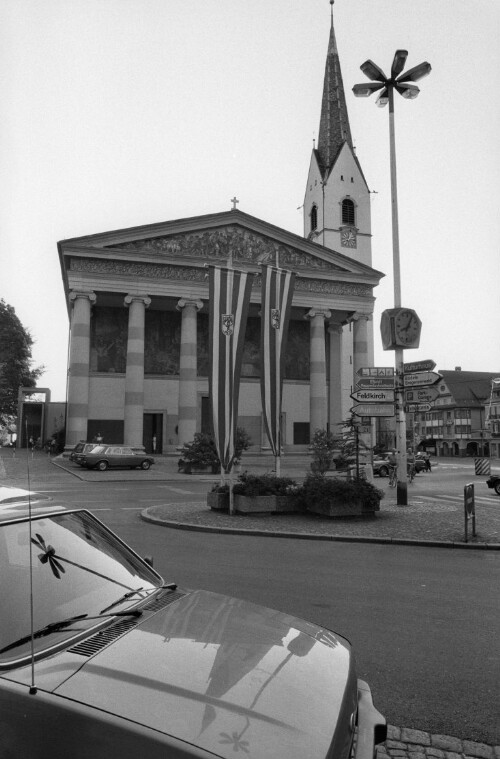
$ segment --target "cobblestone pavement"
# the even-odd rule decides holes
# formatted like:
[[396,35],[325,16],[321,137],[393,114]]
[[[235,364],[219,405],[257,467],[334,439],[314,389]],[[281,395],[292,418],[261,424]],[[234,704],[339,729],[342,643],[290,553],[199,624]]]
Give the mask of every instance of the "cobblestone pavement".
[[[394,491],[388,490],[386,481],[377,481],[376,485],[387,491],[381,503],[381,510],[375,517],[366,519],[329,519],[307,514],[275,515],[249,515],[237,517],[210,511],[204,499],[187,503],[180,503],[147,509],[143,514],[147,519],[185,529],[233,530],[239,532],[320,539],[364,541],[382,541],[454,547],[500,549],[500,509],[492,508],[479,511],[477,537],[467,544],[463,543],[464,531],[463,504],[459,501],[445,501],[410,493],[408,507],[397,506]],[[377,747],[377,759],[500,759],[500,747],[444,735],[434,735],[424,731],[389,725],[387,741]],[[70,476],[86,481],[122,481],[132,480],[193,481],[187,476],[177,474],[176,458],[158,458],[153,471],[109,471],[102,473],[83,470],[62,457],[51,458],[44,454],[36,454],[32,457],[28,457],[31,487],[54,479],[54,466],[62,478]],[[12,488],[28,488],[26,456],[23,452],[13,457],[10,449],[0,449],[0,486]],[[255,471],[266,471],[268,464],[257,458],[248,469]],[[207,490],[219,477],[200,475],[197,480],[207,483]],[[282,471],[283,475],[296,476],[298,469],[296,465],[294,469]]]
[[500,759],[500,746],[492,746],[487,744],[464,740],[449,735],[435,735],[419,730],[389,726],[387,740],[377,748],[377,759],[463,759],[467,758],[476,759]]

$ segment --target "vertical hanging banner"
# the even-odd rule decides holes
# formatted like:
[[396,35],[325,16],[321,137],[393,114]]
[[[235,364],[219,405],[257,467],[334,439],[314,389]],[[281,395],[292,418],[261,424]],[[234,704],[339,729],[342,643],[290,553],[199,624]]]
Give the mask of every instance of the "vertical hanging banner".
[[214,440],[224,473],[230,471],[234,456],[234,445],[237,421],[240,378],[245,332],[253,278],[254,274],[231,269],[209,265],[209,342],[210,354],[209,387],[214,435]]
[[291,305],[295,281],[295,273],[279,268],[262,265],[261,351],[261,393],[264,421],[266,430],[274,456],[280,456],[281,446],[281,428],[280,421],[282,398],[282,386],[285,363],[285,351]]

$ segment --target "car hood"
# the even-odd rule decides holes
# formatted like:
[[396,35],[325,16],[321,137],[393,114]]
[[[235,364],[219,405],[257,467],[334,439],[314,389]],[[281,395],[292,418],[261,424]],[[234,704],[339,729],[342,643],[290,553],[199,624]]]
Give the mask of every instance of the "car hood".
[[[285,614],[236,599],[202,591],[189,592],[167,607],[146,618],[124,635],[86,659],[82,667],[54,689],[54,693],[146,726],[210,751],[219,756],[230,757],[239,752],[292,759],[327,756],[338,722],[348,726],[357,698],[350,646],[347,641],[324,629]],[[345,745],[351,735],[339,730],[335,740]]]

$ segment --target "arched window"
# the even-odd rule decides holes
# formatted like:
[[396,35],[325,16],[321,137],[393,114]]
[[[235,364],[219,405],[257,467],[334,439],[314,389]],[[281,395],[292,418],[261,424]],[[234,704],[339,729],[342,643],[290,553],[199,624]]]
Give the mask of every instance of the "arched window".
[[342,224],[345,224],[355,226],[355,207],[354,202],[350,199],[344,199],[342,202]]
[[317,206],[314,204],[311,209],[310,215],[311,231],[311,232],[316,230],[317,226]]

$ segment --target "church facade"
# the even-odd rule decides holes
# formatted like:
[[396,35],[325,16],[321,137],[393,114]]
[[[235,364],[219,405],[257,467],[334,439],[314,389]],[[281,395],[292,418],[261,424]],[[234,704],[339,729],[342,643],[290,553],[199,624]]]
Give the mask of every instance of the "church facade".
[[313,150],[304,203],[304,238],[235,209],[224,212],[91,235],[58,242],[58,247],[70,322],[66,441],[67,448],[100,432],[106,441],[142,447],[153,453],[166,453],[191,440],[197,431],[210,431],[208,380],[208,295],[207,264],[231,265],[255,273],[244,349],[238,422],[249,434],[255,447],[266,447],[260,396],[260,264],[266,263],[294,270],[296,278],[287,346],[282,409],[285,449],[306,447],[315,428],[338,430],[352,403],[349,397],[358,368],[373,364],[373,325],[374,289],[383,275],[371,267],[371,246],[369,192],[353,148],[332,22],[327,58],[318,146]]

